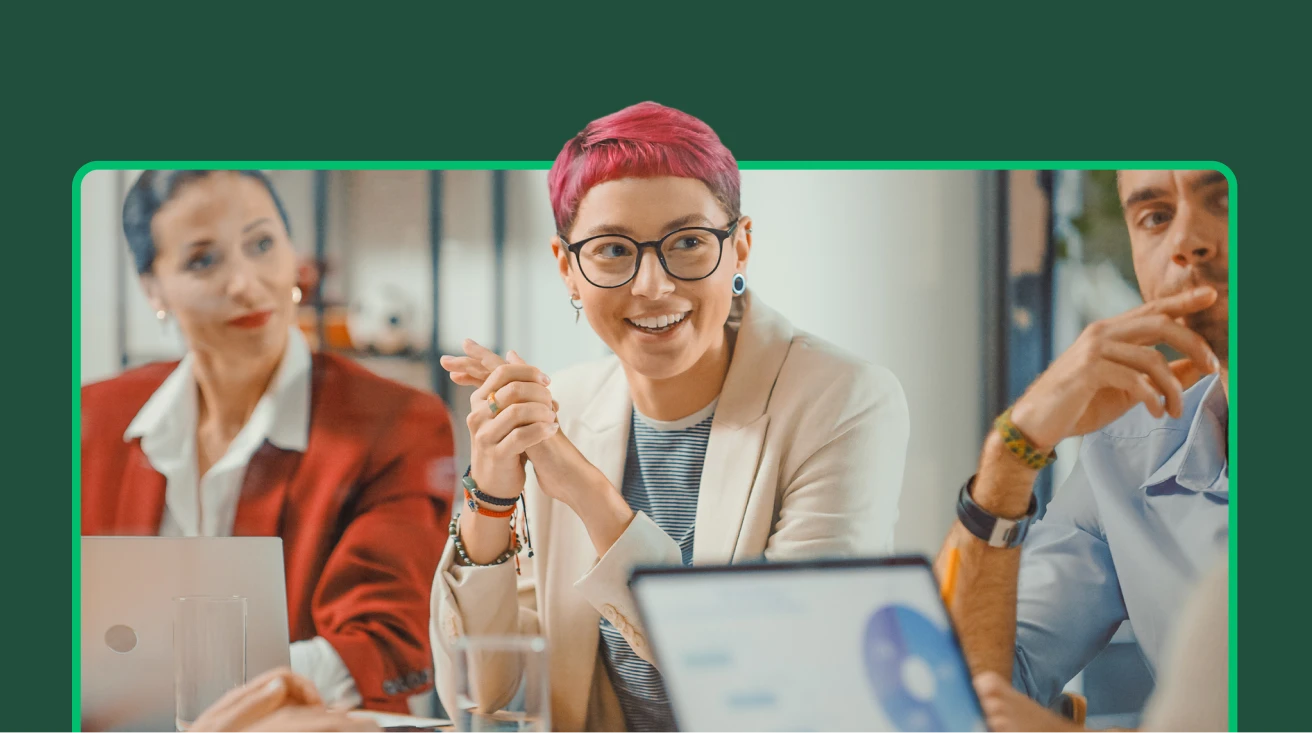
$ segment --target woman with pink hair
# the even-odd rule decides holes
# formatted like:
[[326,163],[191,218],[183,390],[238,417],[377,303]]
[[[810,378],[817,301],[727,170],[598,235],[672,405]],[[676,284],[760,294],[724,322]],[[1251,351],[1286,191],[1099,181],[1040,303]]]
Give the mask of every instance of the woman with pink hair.
[[[472,439],[471,465],[465,476],[465,510],[450,525],[450,537],[434,582],[431,627],[438,690],[447,709],[456,711],[451,654],[460,636],[541,634],[549,641],[552,727],[562,730],[672,730],[675,721],[626,583],[635,565],[718,563],[877,554],[890,552],[909,432],[906,402],[896,377],[794,327],[747,288],[747,266],[753,243],[752,220],[740,211],[740,175],[735,158],[705,122],[649,101],[596,120],[563,147],[547,178],[558,232],[550,243],[576,319],[581,313],[614,355],[549,377],[510,352],[506,360],[470,341],[463,356],[442,359],[456,384],[475,386],[468,423]],[[517,693],[519,671],[486,663],[472,666],[480,709],[500,709]]]

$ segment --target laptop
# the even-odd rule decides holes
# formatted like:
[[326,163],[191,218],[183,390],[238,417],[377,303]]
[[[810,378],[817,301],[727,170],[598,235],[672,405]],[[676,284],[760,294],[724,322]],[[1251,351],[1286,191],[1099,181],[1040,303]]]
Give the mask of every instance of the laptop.
[[290,662],[282,540],[276,537],[174,538],[148,537],[82,537],[81,544],[81,726],[83,731],[171,731],[175,729],[174,671],[172,632],[175,596],[246,596],[247,600],[246,679]]
[[638,568],[630,585],[681,731],[987,731],[957,637],[942,602],[928,561],[921,556],[719,566]]

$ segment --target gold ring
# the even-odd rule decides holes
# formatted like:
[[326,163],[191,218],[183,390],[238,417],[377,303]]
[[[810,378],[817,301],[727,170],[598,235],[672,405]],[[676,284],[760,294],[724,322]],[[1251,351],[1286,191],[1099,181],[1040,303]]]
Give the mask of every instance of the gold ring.
[[501,409],[497,404],[494,397],[488,397],[488,404],[492,417],[495,417]]

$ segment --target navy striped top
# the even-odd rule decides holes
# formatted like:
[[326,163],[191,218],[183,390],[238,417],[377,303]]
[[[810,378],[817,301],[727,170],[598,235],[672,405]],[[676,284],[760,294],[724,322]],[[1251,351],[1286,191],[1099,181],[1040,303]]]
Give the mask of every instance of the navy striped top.
[[[697,413],[674,423],[655,421],[634,411],[627,454],[622,494],[632,510],[645,514],[680,545],[683,564],[692,564],[696,508],[704,459],[717,401]],[[599,623],[607,670],[630,731],[675,731],[673,714],[660,674],[653,666],[636,655],[617,628],[604,618]]]

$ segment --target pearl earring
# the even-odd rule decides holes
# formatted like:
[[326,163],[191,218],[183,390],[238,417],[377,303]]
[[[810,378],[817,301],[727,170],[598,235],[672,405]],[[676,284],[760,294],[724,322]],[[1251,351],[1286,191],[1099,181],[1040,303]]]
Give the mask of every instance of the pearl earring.
[[300,304],[302,300],[303,296],[302,291],[298,286],[294,286],[292,290],[292,299],[293,303]]
[[156,316],[159,321],[162,321],[166,320],[168,314],[165,310],[161,309],[156,311]]

